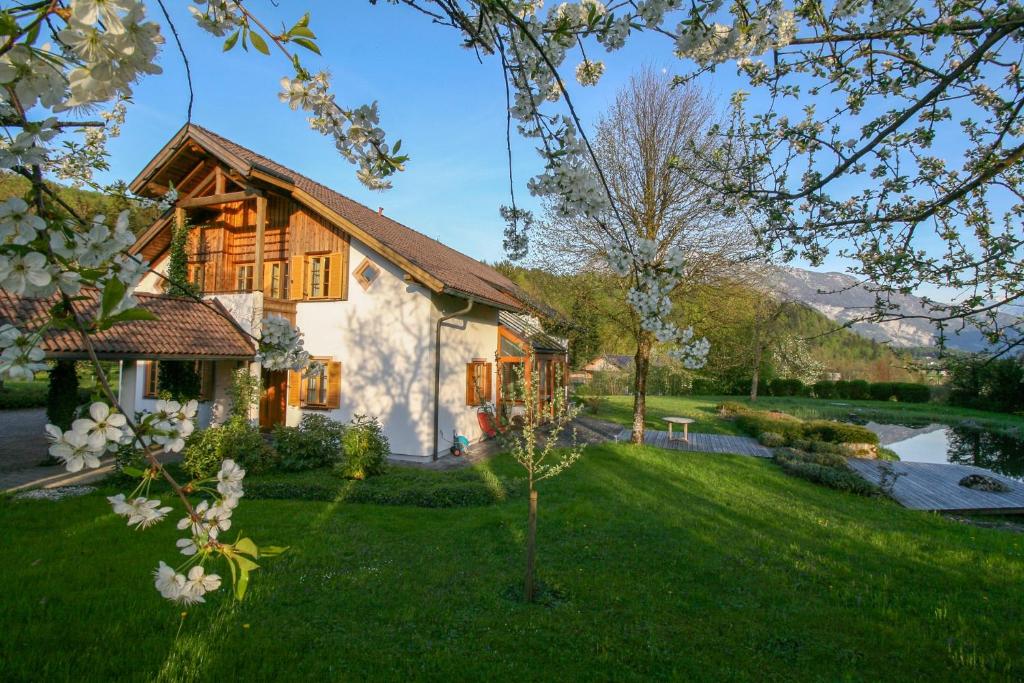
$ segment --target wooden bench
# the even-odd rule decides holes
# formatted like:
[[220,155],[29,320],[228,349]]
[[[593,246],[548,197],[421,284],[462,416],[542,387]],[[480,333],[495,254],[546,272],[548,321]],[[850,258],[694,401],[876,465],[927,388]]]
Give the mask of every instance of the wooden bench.
[[[683,417],[674,417],[670,416],[662,419],[668,424],[668,441],[670,442],[674,440],[677,441],[688,442],[688,425],[696,422],[692,419]],[[673,425],[682,425],[684,432],[682,439],[673,439]]]

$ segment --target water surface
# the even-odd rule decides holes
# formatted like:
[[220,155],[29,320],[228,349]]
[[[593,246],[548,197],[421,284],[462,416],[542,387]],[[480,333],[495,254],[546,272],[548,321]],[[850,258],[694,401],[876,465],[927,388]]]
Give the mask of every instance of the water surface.
[[952,463],[982,467],[1006,476],[1024,481],[1024,441],[1008,436],[972,427],[931,424],[924,426],[913,426],[868,422],[865,426],[878,434],[882,445],[894,451],[903,461],[935,463]]

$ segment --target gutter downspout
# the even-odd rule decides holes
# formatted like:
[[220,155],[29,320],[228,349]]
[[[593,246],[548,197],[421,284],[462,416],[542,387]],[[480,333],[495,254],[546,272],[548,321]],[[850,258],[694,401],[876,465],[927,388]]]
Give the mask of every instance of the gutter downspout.
[[442,324],[448,320],[458,316],[468,314],[474,306],[474,299],[470,297],[464,309],[442,316],[436,321],[435,352],[434,385],[433,435],[433,443],[432,460],[437,461],[439,430],[439,400],[441,357],[441,334]]

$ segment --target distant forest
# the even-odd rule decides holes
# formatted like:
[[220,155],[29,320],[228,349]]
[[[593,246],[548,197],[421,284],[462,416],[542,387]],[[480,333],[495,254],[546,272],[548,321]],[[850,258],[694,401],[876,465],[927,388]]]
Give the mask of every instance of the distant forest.
[[[622,315],[621,294],[607,279],[595,274],[559,275],[542,270],[503,262],[496,266],[536,299],[553,308],[555,312],[544,321],[549,329],[570,339],[571,363],[577,369],[598,355],[607,354],[633,355],[635,351],[628,342],[629,336],[621,333]],[[843,379],[862,379],[870,381],[922,381],[922,374],[913,369],[914,361],[910,353],[861,336],[837,324],[809,306],[795,303],[785,308],[777,323],[781,337],[801,340],[812,358],[820,364],[823,373],[839,373]],[[724,289],[711,287],[677,304],[700,336],[706,336],[712,344],[706,368],[693,373],[693,377],[722,383],[740,383],[752,374],[752,316],[750,302],[759,295],[754,292],[733,285]],[[766,354],[761,366],[762,380],[785,375],[773,360],[772,354]],[[664,354],[659,354],[659,363],[669,363]]]
[[[52,190],[79,215],[88,219],[98,214],[104,214],[112,218],[125,209],[129,210],[132,230],[137,234],[149,227],[159,216],[159,210],[153,206],[145,206],[139,201],[122,196],[114,196],[91,190],[71,187],[54,183],[46,183]],[[0,171],[0,202],[14,196],[23,197],[29,190],[30,184],[27,179],[13,173]]]

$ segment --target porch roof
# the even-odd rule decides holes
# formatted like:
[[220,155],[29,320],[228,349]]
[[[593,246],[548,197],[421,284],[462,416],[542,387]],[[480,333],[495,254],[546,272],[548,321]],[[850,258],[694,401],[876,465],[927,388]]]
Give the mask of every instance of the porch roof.
[[499,323],[525,342],[530,343],[534,351],[544,353],[567,353],[567,342],[543,331],[540,326],[536,324],[529,318],[505,311],[499,311]]
[[[220,303],[215,300],[199,302],[189,298],[153,294],[135,293],[139,306],[155,314],[156,320],[124,322],[90,336],[98,357],[105,360],[153,359],[158,360],[210,360],[251,359],[255,354],[255,346],[252,339],[234,322]],[[49,310],[57,301],[57,296],[35,298],[13,295],[0,288],[0,325],[10,324],[24,331],[36,331],[49,317]],[[48,358],[85,359],[89,355],[78,333],[72,330],[50,330],[44,334],[41,345]],[[85,317],[93,317],[98,309],[100,292],[92,288],[81,290],[82,299],[76,303]]]

